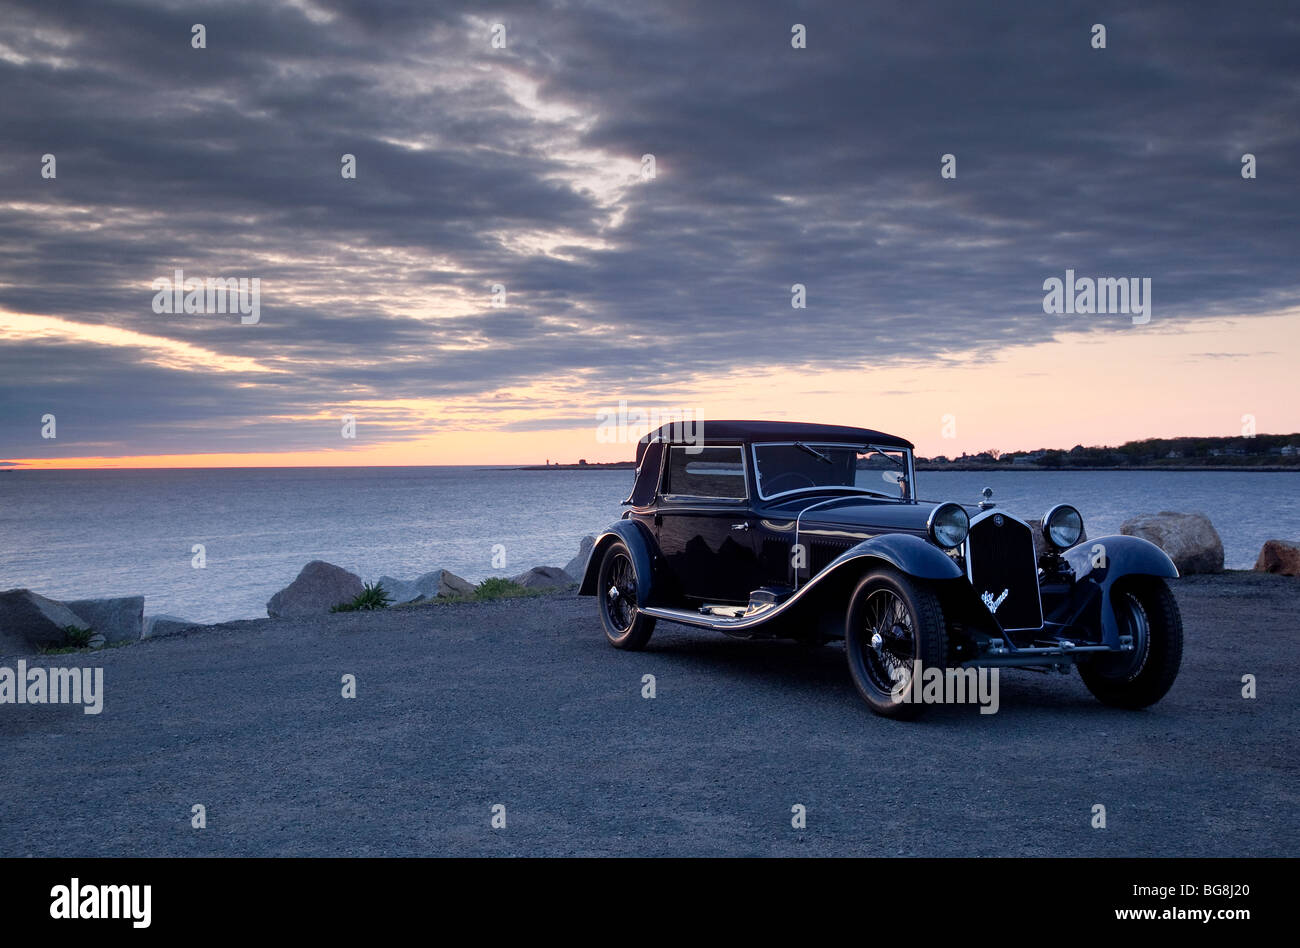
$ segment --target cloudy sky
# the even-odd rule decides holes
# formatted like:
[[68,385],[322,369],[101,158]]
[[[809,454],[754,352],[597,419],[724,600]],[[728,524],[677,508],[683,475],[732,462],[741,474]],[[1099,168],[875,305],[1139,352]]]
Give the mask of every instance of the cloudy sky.
[[[630,446],[597,442],[596,413],[618,407],[862,424],[907,435],[927,454],[1105,442],[1155,435],[1239,433],[1246,415],[1264,432],[1300,430],[1300,200],[1300,5],[1284,2],[707,2],[428,3],[405,0],[205,2],[2,2],[0,33],[0,461],[23,464],[501,463],[629,457]],[[1150,322],[1119,314],[1044,314],[1044,282],[1072,268],[1079,276],[1150,278]],[[179,268],[189,277],[258,278],[261,317],[154,312],[154,282]],[[792,308],[793,284],[806,286],[806,308]],[[342,155],[355,155],[356,178],[342,176]],[[1254,154],[1257,178],[1242,177],[1245,153]],[[943,155],[955,156],[956,177],[941,176]],[[193,25],[203,24],[207,48],[193,48]],[[41,437],[45,415],[54,415],[57,438]],[[356,417],[356,439],[342,437],[347,414]]]

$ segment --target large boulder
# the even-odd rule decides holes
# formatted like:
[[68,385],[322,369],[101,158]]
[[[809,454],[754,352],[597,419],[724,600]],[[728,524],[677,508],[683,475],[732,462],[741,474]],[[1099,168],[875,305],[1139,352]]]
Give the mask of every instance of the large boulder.
[[595,541],[595,536],[587,535],[582,538],[578,553],[564,568],[564,572],[576,583],[582,581]]
[[401,580],[388,576],[379,577],[378,583],[395,603],[408,603],[448,597],[472,595],[474,591],[474,584],[446,570],[439,569],[428,572],[410,581]]
[[202,623],[171,615],[161,614],[157,615],[144,617],[141,638],[148,638],[171,634],[186,629],[202,625]]
[[85,620],[85,624],[103,637],[107,643],[138,640],[143,637],[143,620],[144,596],[131,596],[127,597],[76,600],[65,602],[66,606]]
[[333,606],[348,603],[364,590],[364,584],[358,576],[340,567],[321,561],[311,561],[303,568],[293,582],[272,596],[267,605],[267,614],[273,618],[327,614]]
[[1255,570],[1295,577],[1300,577],[1300,544],[1276,539],[1270,539],[1264,543],[1254,568]]
[[571,585],[575,582],[564,569],[552,566],[537,566],[526,572],[513,577],[512,581],[525,588],[538,589],[566,587]]
[[15,588],[0,592],[0,654],[9,654],[34,652],[44,647],[60,647],[66,642],[66,627],[89,628],[91,624],[62,603],[42,596],[24,588]]
[[1165,511],[1157,514],[1143,514],[1125,521],[1121,526],[1121,534],[1143,538],[1158,546],[1168,554],[1182,574],[1223,572],[1224,566],[1224,553],[1221,538],[1207,517],[1198,513],[1182,513]]

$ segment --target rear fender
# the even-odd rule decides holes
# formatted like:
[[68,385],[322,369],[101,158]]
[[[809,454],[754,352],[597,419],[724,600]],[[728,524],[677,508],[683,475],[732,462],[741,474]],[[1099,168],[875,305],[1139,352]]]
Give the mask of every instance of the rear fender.
[[613,543],[621,540],[629,550],[637,580],[637,605],[642,608],[648,603],[654,576],[653,563],[654,540],[648,529],[638,521],[628,519],[616,521],[597,537],[590,554],[579,589],[579,595],[592,596],[596,595],[600,566],[606,552]]

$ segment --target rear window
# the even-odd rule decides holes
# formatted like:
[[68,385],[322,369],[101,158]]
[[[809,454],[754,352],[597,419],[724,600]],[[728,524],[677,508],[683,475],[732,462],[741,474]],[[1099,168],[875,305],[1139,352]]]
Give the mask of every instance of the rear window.
[[740,447],[710,447],[706,448],[673,446],[670,451],[663,494],[670,495],[744,500],[746,496],[746,490],[742,451]]
[[648,506],[653,502],[660,477],[664,447],[663,442],[653,442],[646,447],[637,470],[633,489],[625,503],[640,507]]

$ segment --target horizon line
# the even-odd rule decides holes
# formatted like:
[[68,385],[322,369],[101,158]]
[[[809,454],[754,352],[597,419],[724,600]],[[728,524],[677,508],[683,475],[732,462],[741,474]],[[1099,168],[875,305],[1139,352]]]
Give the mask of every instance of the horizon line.
[[[540,465],[533,461],[491,462],[487,461],[454,464],[412,463],[265,463],[115,464],[113,457],[86,456],[63,459],[39,458],[24,458],[0,461],[0,471],[63,470],[210,470],[243,469],[274,470],[278,469],[397,468],[509,468],[580,467],[579,461],[558,461]],[[1129,445],[1155,441],[1206,440],[1231,441],[1250,441],[1260,438],[1300,438],[1300,432],[1258,432],[1252,435],[1191,435],[1157,436],[1127,440],[1118,444],[1077,445],[1067,448],[1002,449],[986,448],[983,454],[997,449],[1000,457],[1038,452],[1059,452],[1067,454],[1076,447],[1092,450],[1117,450]],[[158,458],[205,458],[213,455],[193,454],[189,455],[126,455],[120,459],[128,462]],[[955,456],[943,453],[921,454],[913,448],[914,455],[921,461],[941,457],[957,460],[978,456],[967,451]],[[597,469],[603,466],[635,463],[635,457],[615,460],[591,460],[585,465]],[[257,457],[260,453],[250,452],[247,457]],[[242,455],[218,455],[238,458]],[[102,463],[80,463],[90,461]]]

